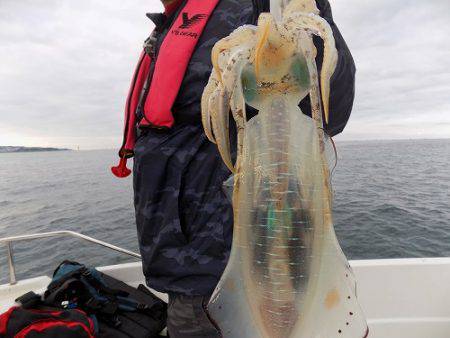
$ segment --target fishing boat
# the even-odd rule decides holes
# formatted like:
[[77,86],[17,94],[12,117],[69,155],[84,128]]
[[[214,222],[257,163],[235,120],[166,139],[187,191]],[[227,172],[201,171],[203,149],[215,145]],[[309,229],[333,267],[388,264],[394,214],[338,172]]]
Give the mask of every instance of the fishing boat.
[[[449,289],[450,273],[450,258],[420,258],[412,259],[365,260],[350,261],[358,282],[357,294],[367,317],[370,329],[369,338],[450,338],[450,293]],[[11,237],[0,238],[0,245],[6,246],[6,252],[8,256],[9,274],[9,284],[0,285],[0,312],[4,312],[13,305],[16,298],[30,291],[40,293],[44,291],[51,280],[49,276],[42,276],[20,280],[16,280],[13,246],[15,242],[38,240],[44,238],[67,236],[77,238],[131,257],[137,261],[111,266],[102,266],[97,269],[134,287],[145,282],[139,254],[73,231],[59,231]],[[157,296],[167,302],[167,295],[155,292]]]

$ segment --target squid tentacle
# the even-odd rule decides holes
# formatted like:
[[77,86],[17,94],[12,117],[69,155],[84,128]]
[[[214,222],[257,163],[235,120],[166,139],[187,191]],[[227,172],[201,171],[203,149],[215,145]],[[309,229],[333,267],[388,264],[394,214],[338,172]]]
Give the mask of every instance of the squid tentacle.
[[315,14],[299,13],[298,12],[290,15],[285,19],[284,26],[288,31],[295,32],[305,31],[318,36],[324,41],[324,52],[323,61],[320,79],[320,83],[322,94],[322,100],[324,109],[325,121],[328,125],[329,119],[329,107],[330,85],[330,81],[337,65],[338,55],[332,30],[329,24],[326,20]]
[[205,134],[212,143],[216,143],[212,130],[210,109],[209,105],[211,97],[217,87],[219,83],[217,76],[216,70],[213,70],[210,77],[207,85],[204,90],[201,100],[201,107],[202,123]]
[[[229,169],[235,173],[235,168],[232,162],[229,134],[229,115],[231,110],[238,127],[238,139],[241,139],[242,130],[244,127],[244,117],[239,115],[236,109],[236,105],[231,106],[236,89],[239,85],[240,77],[237,72],[243,56],[249,59],[252,54],[252,38],[256,33],[255,27],[244,26],[236,30],[227,38],[223,39],[217,43],[213,49],[212,56],[212,60],[214,72],[217,76],[216,90],[209,101],[208,108],[211,119],[211,124],[217,146],[222,158]],[[207,111],[204,116],[207,118]]]
[[218,100],[218,108],[215,112],[216,114],[214,118],[213,129],[214,133],[216,136],[217,144],[219,152],[224,162],[230,170],[230,171],[234,172],[234,166],[231,159],[230,144],[229,127],[230,107],[229,98],[229,94],[225,87],[221,86],[220,89],[220,94]]
[[238,162],[242,152],[243,134],[245,129],[246,115],[245,102],[241,80],[242,69],[248,64],[254,49],[254,45],[247,48],[236,52],[231,58],[226,70],[223,74],[224,87],[226,88],[229,94],[227,95],[230,100],[230,106],[233,117],[236,123],[237,131],[237,159],[234,168],[234,172],[236,172],[238,166]]
[[221,56],[227,56],[226,60],[228,60],[231,53],[234,48],[241,48],[254,38],[256,32],[256,28],[252,26],[248,25],[243,26],[238,28],[234,31],[227,37],[217,42],[213,48],[211,56],[213,67],[216,71],[218,76],[219,81],[222,83],[222,71],[220,63]]

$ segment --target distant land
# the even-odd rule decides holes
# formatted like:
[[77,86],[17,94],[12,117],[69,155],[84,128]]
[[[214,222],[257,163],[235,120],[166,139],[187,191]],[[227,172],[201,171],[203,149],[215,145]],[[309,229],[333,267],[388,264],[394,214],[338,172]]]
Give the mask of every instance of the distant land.
[[54,148],[36,147],[32,147],[12,146],[0,146],[0,153],[8,153],[29,152],[39,152],[60,151],[67,151],[72,149],[60,148]]

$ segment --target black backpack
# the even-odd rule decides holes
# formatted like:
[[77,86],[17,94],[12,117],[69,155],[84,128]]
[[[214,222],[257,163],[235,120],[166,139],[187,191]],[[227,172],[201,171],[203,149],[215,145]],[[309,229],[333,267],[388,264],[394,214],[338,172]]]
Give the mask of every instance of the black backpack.
[[145,286],[141,285],[136,290],[124,283],[102,273],[93,268],[89,268],[76,262],[65,261],[54,272],[53,279],[44,295],[44,303],[59,307],[80,309],[93,316],[98,324],[98,337],[104,337],[156,337],[166,327],[167,313],[167,305],[148,290]]
[[[9,333],[3,337],[16,337],[17,332],[15,328],[34,324],[37,313],[44,311],[47,316],[36,320],[41,323],[52,322],[59,319],[54,314],[62,314],[67,317],[68,326],[59,325],[57,337],[71,337],[70,329],[75,328],[79,331],[80,325],[74,324],[72,318],[80,320],[81,314],[92,326],[92,337],[127,337],[146,338],[159,337],[159,333],[166,327],[167,315],[167,305],[148,290],[145,286],[141,285],[136,289],[96,270],[75,262],[65,261],[55,270],[52,281],[49,285],[43,297],[31,292],[15,300],[23,306],[9,310],[13,313],[18,312],[20,316],[10,317],[2,315],[0,319],[0,338],[2,326],[8,327]],[[54,337],[49,331],[39,337]],[[78,337],[91,337],[85,334]],[[67,333],[61,333],[67,328]]]

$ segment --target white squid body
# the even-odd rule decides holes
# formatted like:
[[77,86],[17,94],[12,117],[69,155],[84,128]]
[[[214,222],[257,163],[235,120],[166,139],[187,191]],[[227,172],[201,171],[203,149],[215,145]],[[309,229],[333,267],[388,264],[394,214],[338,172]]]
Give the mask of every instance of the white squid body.
[[[356,298],[356,285],[354,276],[337,240],[332,223],[332,199],[329,170],[325,153],[327,141],[322,128],[322,116],[328,119],[329,82],[337,61],[337,54],[331,29],[326,21],[319,17],[314,0],[300,0],[288,2],[278,23],[270,13],[261,15],[257,26],[243,26],[216,44],[213,50],[214,69],[202,99],[202,114],[205,131],[210,140],[216,143],[225,162],[235,173],[233,204],[235,221],[233,242],[230,260],[208,306],[209,313],[225,338],[331,338],[335,337],[356,338],[366,337],[368,333],[366,321]],[[231,161],[228,125],[230,109],[238,127],[238,144],[236,165]],[[324,59],[320,80],[315,61],[316,53],[311,34],[319,35],[324,41]],[[298,102],[310,94],[313,119],[304,115],[298,107]],[[259,110],[259,114],[247,123],[245,114],[245,102]]]

